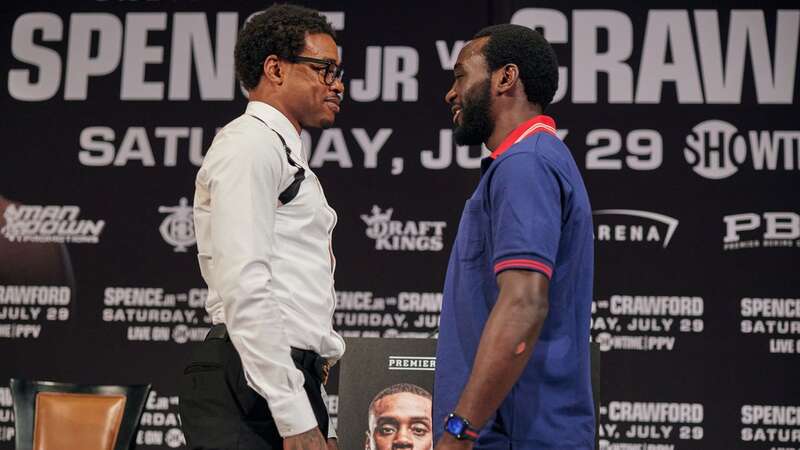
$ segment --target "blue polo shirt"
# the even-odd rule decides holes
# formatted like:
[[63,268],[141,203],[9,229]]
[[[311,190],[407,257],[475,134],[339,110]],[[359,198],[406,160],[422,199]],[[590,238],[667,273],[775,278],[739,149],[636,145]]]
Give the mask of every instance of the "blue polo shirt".
[[513,131],[483,164],[481,180],[471,198],[466,202],[449,262],[444,289],[437,353],[433,412],[435,439],[441,437],[444,418],[454,410],[469,377],[482,332],[499,292],[496,277],[502,271],[510,269],[537,271],[549,279],[549,311],[528,365],[495,414],[481,431],[476,449],[511,449],[518,450],[571,449],[590,450],[594,448],[594,412],[590,379],[590,324],[593,278],[593,238],[591,210],[587,193],[578,169],[567,147],[555,134],[555,124],[551,118],[539,114]]

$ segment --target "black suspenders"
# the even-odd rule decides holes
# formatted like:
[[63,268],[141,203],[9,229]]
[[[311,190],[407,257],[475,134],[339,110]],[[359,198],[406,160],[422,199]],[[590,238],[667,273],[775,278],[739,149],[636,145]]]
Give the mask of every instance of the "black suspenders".
[[289,164],[298,169],[294,176],[293,182],[282,192],[280,194],[278,198],[281,204],[287,204],[297,196],[302,182],[305,178],[305,172],[304,168],[292,159],[290,149],[281,135],[260,118],[254,115],[250,114],[249,115],[259,121],[276,134],[280,140],[284,148],[287,158]]

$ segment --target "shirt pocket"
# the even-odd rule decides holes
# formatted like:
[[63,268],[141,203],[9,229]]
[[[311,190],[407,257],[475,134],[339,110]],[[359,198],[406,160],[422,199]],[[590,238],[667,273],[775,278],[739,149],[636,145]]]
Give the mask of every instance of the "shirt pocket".
[[488,225],[486,215],[483,210],[480,199],[471,198],[466,202],[460,223],[456,244],[460,260],[465,261],[476,261],[486,252],[486,229]]

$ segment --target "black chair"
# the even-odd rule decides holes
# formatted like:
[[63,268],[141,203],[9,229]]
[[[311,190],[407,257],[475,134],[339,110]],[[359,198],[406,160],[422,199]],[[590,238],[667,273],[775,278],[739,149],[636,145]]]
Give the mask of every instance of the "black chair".
[[114,386],[110,385],[82,385],[44,381],[31,381],[12,378],[10,384],[14,407],[17,450],[51,450],[70,449],[93,450],[128,450],[133,448],[139,422],[151,385]]

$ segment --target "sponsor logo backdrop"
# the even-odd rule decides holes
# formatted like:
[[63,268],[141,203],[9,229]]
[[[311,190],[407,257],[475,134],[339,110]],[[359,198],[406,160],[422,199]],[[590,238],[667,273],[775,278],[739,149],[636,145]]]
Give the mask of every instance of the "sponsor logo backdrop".
[[[800,259],[800,125],[797,119],[800,10],[790,2],[678,2],[663,10],[638,2],[543,2],[468,0],[460,2],[305,2],[325,12],[338,31],[346,72],[344,109],[333,129],[302,132],[306,153],[339,217],[334,244],[338,265],[336,327],[347,337],[427,337],[437,328],[445,267],[463,205],[478,180],[482,148],[455,146],[444,96],[452,81],[451,68],[464,41],[487,24],[511,22],[541,29],[559,54],[561,83],[550,111],[586,180],[594,210],[597,267],[592,335],[603,351],[599,436],[603,449],[800,449],[800,306],[797,270]],[[243,111],[247,100],[235,82],[232,52],[239,27],[265,4],[249,0],[225,6],[209,1],[76,1],[60,4],[35,0],[4,4],[0,22],[0,61],[3,147],[0,160],[0,450],[13,448],[14,420],[7,380],[12,376],[89,383],[154,383],[137,439],[139,449],[179,448],[184,445],[177,409],[177,379],[193,343],[202,340],[210,321],[202,308],[207,292],[198,270],[191,208],[195,173],[216,130]],[[335,376],[330,399],[338,406]]]

